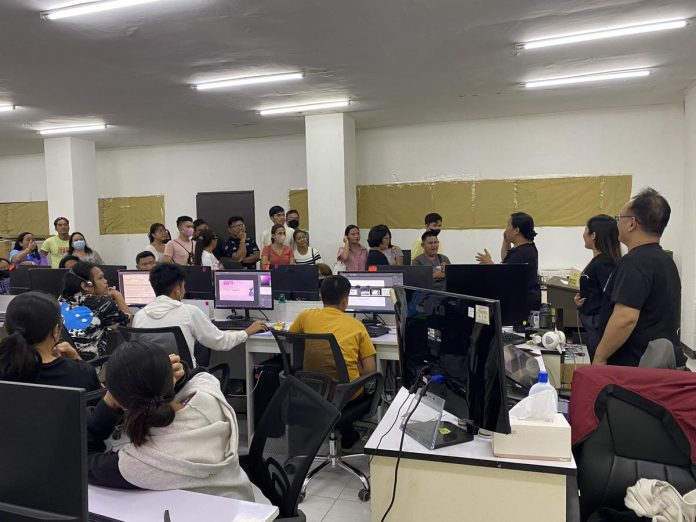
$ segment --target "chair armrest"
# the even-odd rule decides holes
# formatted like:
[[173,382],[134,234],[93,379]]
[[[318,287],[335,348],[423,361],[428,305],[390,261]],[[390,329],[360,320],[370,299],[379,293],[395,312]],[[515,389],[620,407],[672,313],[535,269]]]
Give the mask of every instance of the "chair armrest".
[[[224,395],[226,393],[229,380],[230,376],[230,369],[228,363],[221,363],[208,368],[208,372],[212,375],[216,376],[220,381],[221,389]],[[217,375],[219,372],[219,376]]]
[[94,368],[98,368],[106,364],[110,358],[112,356],[110,355],[102,355],[104,356],[99,356],[94,358],[87,361],[86,362]]
[[[357,379],[348,383],[336,385],[332,402],[339,410],[343,410],[346,405],[360,389],[365,387],[372,383],[374,388],[370,393],[374,393],[378,398],[382,395],[384,384],[383,375],[379,372],[375,371],[362,375]],[[369,416],[373,416],[376,411],[380,399],[373,401]]]
[[105,388],[102,388],[85,393],[85,401],[87,406],[96,406],[99,401],[106,395],[107,389]]

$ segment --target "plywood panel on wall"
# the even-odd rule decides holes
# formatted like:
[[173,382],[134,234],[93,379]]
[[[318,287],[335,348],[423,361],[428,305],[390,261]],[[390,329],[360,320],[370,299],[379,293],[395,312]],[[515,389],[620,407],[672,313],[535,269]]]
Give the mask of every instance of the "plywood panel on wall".
[[299,212],[300,216],[301,227],[307,229],[309,225],[308,196],[308,189],[291,189],[289,192],[288,205],[287,210],[294,209]]
[[393,228],[401,228],[405,229],[422,228],[423,217],[434,209],[432,183],[411,183],[407,184],[375,185],[357,186],[357,205],[358,225],[362,228],[369,228],[378,224],[385,224]]
[[48,205],[48,201],[35,201],[33,202],[22,202],[0,203],[0,236],[7,237],[14,237],[23,232],[30,232],[40,238],[48,237],[49,233]]
[[147,233],[152,223],[164,223],[165,218],[164,209],[164,196],[127,197],[105,198],[99,200],[99,214],[100,234],[104,235],[111,234],[132,234]]

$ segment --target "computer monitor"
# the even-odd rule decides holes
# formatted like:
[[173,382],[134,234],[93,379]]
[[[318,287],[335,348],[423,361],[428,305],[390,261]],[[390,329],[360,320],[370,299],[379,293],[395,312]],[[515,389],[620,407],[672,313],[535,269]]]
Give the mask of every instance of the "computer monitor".
[[433,268],[430,266],[393,265],[386,265],[384,266],[376,266],[377,272],[403,272],[403,277],[404,285],[412,287],[427,289],[431,289],[433,282]]
[[80,522],[88,521],[86,416],[85,391],[80,389],[0,381],[0,417],[2,424],[0,431],[0,521],[33,521],[56,520]]
[[319,287],[318,270],[317,265],[309,265],[281,265],[271,270],[273,298],[277,300],[282,293],[287,300],[300,300],[319,301]]
[[400,272],[344,272],[340,274],[348,279],[351,284],[347,312],[374,314],[394,314],[394,304],[391,295],[391,289],[398,285],[403,285],[404,275]]
[[530,353],[513,345],[504,345],[504,361],[506,377],[527,393],[538,380],[538,376],[540,369],[538,359]]
[[126,270],[119,272],[119,286],[126,302],[130,306],[144,306],[150,303],[156,296],[149,279],[150,271]]
[[498,264],[490,265],[469,264],[465,265],[448,265],[446,269],[446,291],[458,294],[500,300],[502,324],[506,326],[521,326],[524,321],[528,320],[530,311],[528,303],[528,298],[530,271],[534,271],[534,267],[526,264]]
[[186,292],[185,299],[213,300],[215,296],[213,285],[213,270],[207,266],[182,266],[186,273],[185,288]]
[[396,287],[394,291],[398,300],[395,308],[398,340],[403,383],[406,388],[411,387],[421,375],[442,375],[445,379],[442,384],[431,385],[429,391],[445,399],[445,409],[460,419],[466,419],[480,428],[501,433],[510,433],[500,314],[500,305],[498,301],[410,287]]
[[41,291],[51,295],[56,298],[60,297],[65,285],[65,279],[68,269],[49,269],[51,270],[37,269],[33,268],[28,270],[29,280],[29,289],[33,291]]
[[25,265],[19,265],[9,271],[10,279],[10,293],[13,295],[18,295],[30,290],[29,270],[34,269],[51,269],[47,266]]
[[273,309],[273,295],[270,271],[254,271],[243,270],[239,271],[214,271],[215,291],[215,307],[225,309],[244,309],[246,318],[249,319],[249,310],[268,310]]
[[128,268],[124,265],[98,265],[101,270],[103,271],[105,279],[106,279],[110,287],[115,286],[120,292],[119,281],[118,272]]

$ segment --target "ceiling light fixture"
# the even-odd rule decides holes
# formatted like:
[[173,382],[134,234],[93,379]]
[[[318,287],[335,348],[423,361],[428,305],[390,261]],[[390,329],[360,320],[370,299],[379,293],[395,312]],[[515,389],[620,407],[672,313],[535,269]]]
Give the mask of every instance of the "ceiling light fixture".
[[637,34],[673,29],[682,28],[687,25],[687,19],[671,19],[633,25],[614,27],[596,31],[576,33],[561,35],[528,41],[517,45],[518,49],[530,50],[552,46],[569,44],[608,38],[618,37]]
[[16,106],[14,105],[0,105],[0,112],[7,112],[11,111],[16,110]]
[[521,86],[528,89],[568,85],[604,81],[615,80],[629,78],[646,77],[650,75],[649,69],[638,69],[636,70],[631,70],[615,71],[591,74],[532,81],[521,84]]
[[67,127],[63,127],[44,129],[37,131],[41,135],[48,135],[67,134],[89,132],[102,131],[108,128],[108,125],[104,124],[95,124],[91,125],[75,126]]
[[222,88],[243,86],[268,83],[302,79],[304,75],[302,72],[288,73],[254,76],[226,79],[204,82],[192,86],[197,90],[208,90]]
[[303,105],[280,107],[259,110],[259,115],[266,116],[284,114],[294,114],[327,109],[339,108],[348,106],[351,102],[348,100],[335,100],[337,101],[308,104]]
[[42,19],[49,20],[56,20],[70,17],[96,13],[104,11],[159,1],[160,0],[103,0],[99,1],[86,2],[46,11],[40,13]]

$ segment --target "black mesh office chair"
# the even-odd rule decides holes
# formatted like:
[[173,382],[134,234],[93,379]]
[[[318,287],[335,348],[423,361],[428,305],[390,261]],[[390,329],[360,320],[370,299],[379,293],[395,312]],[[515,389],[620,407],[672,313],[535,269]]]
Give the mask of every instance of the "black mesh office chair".
[[[333,334],[298,334],[271,330],[280,349],[284,366],[284,375],[293,375],[329,401],[341,412],[341,418],[329,435],[329,454],[314,468],[308,473],[300,493],[300,499],[304,498],[308,484],[321,470],[328,466],[333,468],[340,467],[360,480],[363,486],[358,495],[361,501],[368,501],[370,497],[370,480],[358,469],[344,461],[349,458],[362,457],[362,454],[342,456],[338,443],[338,431],[357,420],[371,417],[375,415],[382,393],[384,384],[382,373],[376,372],[362,375],[354,381],[350,381],[343,354]],[[362,395],[354,400],[353,396],[362,391]],[[336,373],[335,380],[329,373]]]
[[279,508],[279,520],[306,522],[306,516],[297,508],[305,478],[317,452],[328,434],[340,417],[340,413],[337,408],[298,379],[288,375],[284,380],[268,405],[256,429],[248,455],[240,456],[240,464],[251,480],[273,504]]

